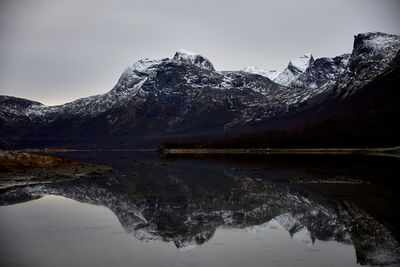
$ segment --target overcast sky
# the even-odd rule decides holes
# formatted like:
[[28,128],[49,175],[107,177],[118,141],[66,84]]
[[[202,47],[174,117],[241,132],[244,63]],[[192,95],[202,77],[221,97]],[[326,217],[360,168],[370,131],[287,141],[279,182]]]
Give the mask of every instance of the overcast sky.
[[400,0],[292,0],[259,1],[251,0],[203,0],[199,1],[183,0],[136,1],[98,0],[89,1],[79,0],[58,1],[54,0],[0,0],[0,93],[35,100],[48,105],[61,104],[78,98],[106,92],[112,89],[124,69],[141,58],[158,58],[173,57],[175,51],[182,48],[198,52],[209,59],[217,70],[238,70],[249,65],[256,65],[263,68],[281,70],[286,66],[290,59],[310,52],[316,57],[333,56],[352,51],[353,35],[361,32],[380,31],[400,35]]

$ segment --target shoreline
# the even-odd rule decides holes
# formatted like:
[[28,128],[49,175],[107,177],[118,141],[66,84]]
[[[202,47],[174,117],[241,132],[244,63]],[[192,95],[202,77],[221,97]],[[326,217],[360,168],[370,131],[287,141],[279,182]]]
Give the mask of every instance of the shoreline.
[[78,162],[61,157],[52,156],[29,153],[24,153],[13,151],[0,151],[0,195],[5,192],[14,188],[40,184],[59,182],[83,178],[97,178],[114,171],[113,168],[104,165]]
[[131,151],[144,152],[159,152],[166,155],[204,154],[214,155],[223,154],[250,154],[271,155],[276,154],[299,155],[361,155],[382,156],[386,156],[400,158],[400,146],[385,148],[265,148],[239,149],[235,148],[219,149],[208,148],[200,149],[170,148],[166,148],[160,151],[156,149],[100,149],[86,149],[64,148],[38,148],[13,150],[17,152],[28,153],[53,153],[84,152],[127,152]]
[[59,153],[59,152],[63,153],[74,152],[128,152],[132,151],[145,152],[153,152],[157,150],[155,149],[84,149],[64,148],[31,148],[29,149],[23,149],[11,150],[14,151],[24,153]]
[[390,148],[306,148],[284,149],[275,148],[257,149],[164,149],[161,153],[174,155],[185,154],[261,154],[265,155],[274,154],[288,154],[299,155],[303,154],[326,155],[363,155],[386,156],[390,156],[400,158],[400,147],[394,147]]

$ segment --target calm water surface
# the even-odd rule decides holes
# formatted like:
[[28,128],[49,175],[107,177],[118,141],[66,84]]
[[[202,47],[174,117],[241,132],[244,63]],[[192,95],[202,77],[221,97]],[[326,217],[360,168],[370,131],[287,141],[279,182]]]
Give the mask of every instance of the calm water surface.
[[[76,152],[57,155],[85,162],[106,164],[115,168],[115,172],[107,177],[64,182],[20,188],[0,195],[0,266],[7,266],[327,266],[396,265],[400,259],[398,224],[399,212],[395,204],[399,197],[396,191],[398,185],[393,173],[397,171],[399,159],[364,157],[270,157],[230,157],[163,159],[154,153],[124,152]],[[368,180],[370,184],[357,185],[313,184],[292,184],[287,181],[299,177],[306,179],[350,178]]]

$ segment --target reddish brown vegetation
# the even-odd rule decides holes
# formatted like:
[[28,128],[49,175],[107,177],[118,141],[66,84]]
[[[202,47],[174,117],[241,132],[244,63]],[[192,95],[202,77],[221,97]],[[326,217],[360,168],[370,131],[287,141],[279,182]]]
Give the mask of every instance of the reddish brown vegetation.
[[16,171],[25,169],[36,168],[40,168],[59,167],[66,166],[79,165],[79,163],[66,159],[58,157],[51,156],[47,156],[35,154],[23,153],[8,152],[4,152],[0,154],[0,171],[5,172]]

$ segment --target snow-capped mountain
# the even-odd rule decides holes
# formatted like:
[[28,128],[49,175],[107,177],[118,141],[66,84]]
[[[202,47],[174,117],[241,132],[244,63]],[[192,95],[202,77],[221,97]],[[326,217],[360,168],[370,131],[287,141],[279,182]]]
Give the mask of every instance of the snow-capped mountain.
[[[87,130],[90,126],[92,134],[99,129],[103,132],[131,131],[142,136],[152,133],[206,133],[211,131],[223,133],[233,127],[243,125],[252,121],[259,121],[285,113],[296,108],[318,93],[314,90],[293,89],[289,90],[265,77],[240,71],[219,72],[215,71],[210,62],[205,58],[192,52],[182,50],[177,52],[172,59],[152,60],[146,59],[137,62],[124,71],[115,87],[108,93],[80,99],[63,105],[55,106],[46,106],[33,102],[22,106],[13,104],[21,100],[4,96],[0,98],[1,111],[0,118],[8,125],[13,124],[13,117],[19,117],[26,124],[36,129],[34,133],[39,134],[38,127],[45,134],[50,128],[52,133],[57,135],[61,132],[65,135],[70,134],[78,139],[89,134]],[[10,131],[5,128],[4,132]],[[92,136],[87,139],[93,140]]]
[[355,37],[353,49],[351,56],[342,76],[335,86],[336,94],[345,97],[349,95],[352,95],[390,67],[394,59],[400,50],[400,36],[377,32],[357,34]]
[[202,56],[194,52],[184,49],[180,49],[179,52],[178,50],[173,58],[173,60],[180,62],[179,61],[186,63],[192,64],[204,69],[212,71],[216,71],[215,70],[212,64],[209,60]]
[[[80,99],[74,101],[63,105],[53,106],[45,106],[34,101],[30,104],[20,105],[9,104],[12,98],[17,102],[29,100],[20,100],[10,97],[4,97],[2,103],[4,103],[3,113],[24,115],[33,121],[47,120],[58,115],[63,116],[79,115],[80,116],[95,116],[108,110],[126,105],[130,101],[134,98],[141,98],[154,97],[156,102],[163,102],[163,97],[181,96],[186,97],[190,97],[190,91],[197,91],[201,90],[204,95],[208,94],[208,89],[217,89],[224,92],[229,92],[233,90],[239,90],[242,92],[234,95],[246,95],[250,96],[249,102],[253,98],[261,98],[272,90],[279,89],[283,91],[283,87],[277,85],[266,79],[239,72],[216,72],[210,62],[202,56],[186,50],[179,50],[172,59],[152,60],[147,59],[138,61],[124,71],[115,87],[108,93]],[[223,100],[218,98],[218,94],[224,94],[216,91],[210,93],[214,94],[214,98],[212,102],[220,102]],[[191,87],[184,90],[183,87]]]
[[242,71],[246,72],[263,76],[269,78],[270,80],[274,80],[279,74],[280,73],[275,70],[266,70],[256,66],[248,66],[244,68],[243,67]]
[[277,83],[285,86],[289,86],[291,82],[298,78],[301,74],[305,72],[307,68],[311,65],[314,60],[313,56],[310,54],[306,54],[302,56],[291,60],[288,65],[273,81]]
[[305,88],[312,89],[321,88],[321,92],[325,90],[327,86],[331,86],[336,82],[338,77],[344,72],[351,54],[345,54],[332,58],[326,57],[315,59],[309,54],[304,55],[304,56],[291,60],[287,68],[280,72],[274,70],[270,71],[254,66],[249,66],[241,70],[243,71],[264,76],[279,84],[293,88]]
[[[210,61],[203,56],[186,50],[178,50],[172,59],[166,58],[158,60],[143,59],[126,68],[114,88],[107,93],[80,99],[59,106],[46,106],[37,102],[0,95],[0,135],[7,143],[36,146],[41,145],[58,145],[71,142],[84,144],[100,142],[112,146],[137,143],[142,144],[143,138],[159,143],[162,136],[166,138],[181,136],[223,136],[244,131],[253,131],[253,126],[263,129],[273,129],[288,128],[288,125],[276,124],[269,126],[268,122],[285,115],[294,113],[308,106],[315,98],[333,90],[344,97],[366,85],[379,75],[387,70],[399,50],[400,44],[400,37],[381,33],[368,33],[355,36],[354,50],[350,56],[344,55],[333,58],[321,58],[316,60],[309,54],[290,61],[289,66],[272,81],[265,76],[272,75],[255,68],[249,68],[245,71],[216,71]],[[281,85],[290,83],[290,87]]]
[[311,63],[307,69],[294,80],[290,83],[289,87],[306,88],[323,88],[328,86],[332,86],[336,82],[338,78],[344,71],[350,58],[350,54],[344,54],[339,56],[331,58],[328,57],[318,58]]

